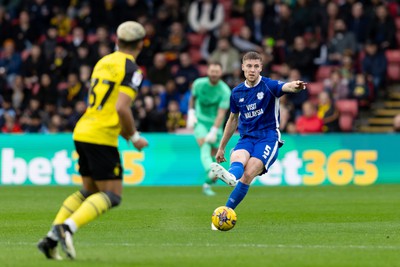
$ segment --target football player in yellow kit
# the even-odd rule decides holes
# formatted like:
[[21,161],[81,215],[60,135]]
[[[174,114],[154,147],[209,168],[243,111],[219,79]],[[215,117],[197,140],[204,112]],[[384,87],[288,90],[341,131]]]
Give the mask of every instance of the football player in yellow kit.
[[147,140],[141,137],[135,127],[134,120],[130,107],[142,82],[142,73],[134,60],[142,50],[145,33],[143,26],[136,22],[128,21],[118,26],[117,33],[117,40],[118,50],[100,59],[94,67],[89,94],[88,108],[74,129],[73,138],[76,150],[79,156],[79,171],[82,177],[83,188],[66,198],[56,216],[46,237],[39,241],[38,248],[48,259],[61,259],[57,249],[58,241],[68,258],[74,259],[76,255],[72,236],[80,227],[88,223],[110,209],[120,204],[122,191],[122,177],[123,171],[118,150],[118,136],[120,135],[133,144],[136,149],[140,150],[148,145]]

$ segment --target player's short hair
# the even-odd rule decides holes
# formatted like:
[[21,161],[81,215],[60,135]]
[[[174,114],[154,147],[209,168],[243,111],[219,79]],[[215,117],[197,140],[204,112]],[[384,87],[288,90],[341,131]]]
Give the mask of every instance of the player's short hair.
[[261,54],[257,53],[259,52],[249,51],[251,52],[248,52],[243,56],[242,61],[243,62],[246,60],[260,60],[262,63],[262,58]]
[[214,60],[210,61],[209,61],[207,65],[208,67],[212,65],[217,65],[221,67],[222,69],[222,63],[218,61]]
[[118,26],[117,30],[118,46],[121,48],[125,48],[132,49],[136,48],[139,43],[143,40],[146,34],[144,27],[140,24],[134,21],[126,21]]

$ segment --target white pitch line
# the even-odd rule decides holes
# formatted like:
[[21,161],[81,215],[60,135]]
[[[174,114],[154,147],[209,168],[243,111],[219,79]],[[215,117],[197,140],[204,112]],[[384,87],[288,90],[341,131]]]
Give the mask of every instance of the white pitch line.
[[[290,244],[225,244],[224,247],[241,248],[271,248],[294,249],[346,249],[369,250],[373,250],[377,249],[386,250],[400,250],[400,246],[392,245],[329,245],[312,245]],[[152,243],[154,244],[148,243],[101,243],[102,245],[109,246],[139,247],[205,247],[220,247],[220,244],[202,243]],[[36,243],[26,242],[14,242],[0,241],[0,245],[11,245],[36,246]],[[98,245],[98,243],[78,242],[79,246],[89,247],[94,245]]]

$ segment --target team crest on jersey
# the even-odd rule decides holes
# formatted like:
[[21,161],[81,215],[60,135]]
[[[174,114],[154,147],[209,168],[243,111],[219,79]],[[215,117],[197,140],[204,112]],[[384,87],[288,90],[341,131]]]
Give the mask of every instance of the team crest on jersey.
[[259,100],[263,99],[264,95],[264,93],[263,92],[259,92],[258,94],[257,92],[257,97]]

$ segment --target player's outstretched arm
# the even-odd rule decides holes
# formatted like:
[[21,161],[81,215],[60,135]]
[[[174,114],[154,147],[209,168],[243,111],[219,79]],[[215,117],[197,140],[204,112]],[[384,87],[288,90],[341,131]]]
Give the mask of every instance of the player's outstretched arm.
[[148,146],[147,140],[141,137],[139,133],[136,129],[132,112],[130,106],[131,106],[132,98],[124,93],[119,93],[119,94],[116,106],[117,112],[119,116],[121,127],[121,131],[120,135],[128,141],[132,141],[133,145],[140,151],[143,148]]
[[282,91],[288,93],[297,93],[301,91],[306,89],[306,83],[303,81],[298,80],[296,81],[289,82],[284,84],[282,88]]
[[227,161],[225,157],[224,157],[226,145],[227,145],[230,139],[236,130],[238,126],[238,119],[239,113],[230,113],[230,115],[225,127],[222,139],[216,155],[216,159],[218,163]]

